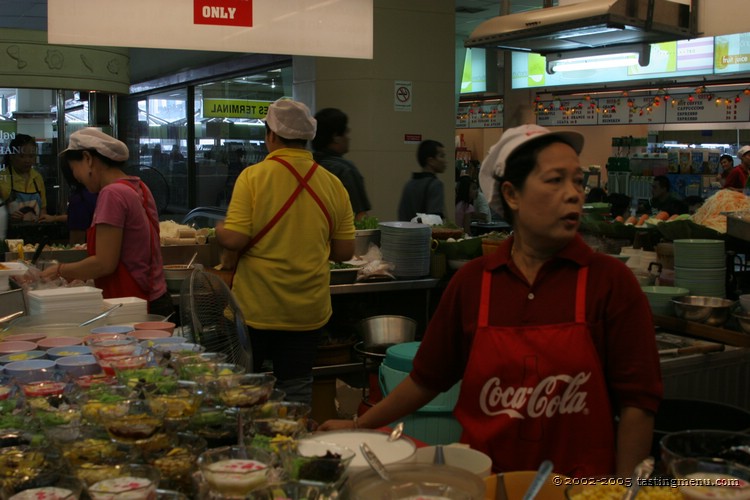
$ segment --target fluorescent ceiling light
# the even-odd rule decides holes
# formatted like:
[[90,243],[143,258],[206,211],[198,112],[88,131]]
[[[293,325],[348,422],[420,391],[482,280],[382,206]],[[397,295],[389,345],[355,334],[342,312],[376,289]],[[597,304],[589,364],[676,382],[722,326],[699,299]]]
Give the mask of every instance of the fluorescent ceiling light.
[[639,62],[639,55],[634,52],[584,57],[572,59],[564,59],[553,62],[550,66],[551,72],[566,72],[597,69],[605,69],[632,66],[637,66]]

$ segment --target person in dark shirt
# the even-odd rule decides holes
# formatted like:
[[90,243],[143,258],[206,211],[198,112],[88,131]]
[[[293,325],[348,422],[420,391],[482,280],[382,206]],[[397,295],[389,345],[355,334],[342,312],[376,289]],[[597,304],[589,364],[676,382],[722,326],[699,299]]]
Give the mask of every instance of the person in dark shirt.
[[445,212],[444,193],[444,187],[442,181],[438,179],[436,174],[444,172],[447,166],[444,147],[441,143],[433,140],[426,140],[420,143],[417,152],[417,158],[422,170],[413,174],[411,179],[407,182],[403,189],[398,209],[398,221],[411,221],[418,213],[435,214],[444,217]]
[[684,214],[688,212],[688,205],[681,199],[670,192],[671,184],[668,177],[662,175],[654,177],[652,188],[652,196],[650,203],[652,211],[656,213],[663,211],[669,213],[669,215]]
[[355,220],[361,220],[372,208],[365,189],[364,177],[353,163],[342,156],[349,151],[350,139],[347,115],[337,108],[326,108],[316,112],[317,128],[315,137],[312,141],[313,157],[315,161],[339,178],[348,192]]

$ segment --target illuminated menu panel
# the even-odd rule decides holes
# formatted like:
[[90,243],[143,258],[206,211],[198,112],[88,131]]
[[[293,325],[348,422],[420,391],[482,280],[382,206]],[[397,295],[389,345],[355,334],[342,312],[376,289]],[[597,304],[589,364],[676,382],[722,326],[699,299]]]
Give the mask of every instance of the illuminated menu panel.
[[724,73],[742,71],[750,71],[750,33],[717,37],[716,43],[713,37],[709,37],[651,44],[651,54],[649,64],[643,67],[636,65],[616,68],[588,69],[550,74],[546,72],[546,58],[538,54],[519,52],[512,52],[512,88],[516,89],[588,84],[659,78],[675,78],[691,76],[702,76],[713,73]]
[[738,72],[745,72],[750,71],[750,33],[741,33],[743,34],[721,35],[714,38],[714,74],[728,74]]

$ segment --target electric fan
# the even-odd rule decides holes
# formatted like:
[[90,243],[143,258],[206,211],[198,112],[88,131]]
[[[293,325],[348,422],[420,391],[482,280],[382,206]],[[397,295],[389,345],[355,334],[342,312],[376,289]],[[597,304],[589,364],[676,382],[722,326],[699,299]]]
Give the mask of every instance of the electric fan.
[[183,335],[194,342],[205,346],[207,351],[226,353],[228,362],[243,366],[249,373],[253,370],[252,349],[242,313],[232,292],[222,279],[216,275],[196,269],[182,283],[180,302],[180,313]]
[[138,176],[151,192],[154,198],[158,214],[160,215],[165,212],[169,204],[170,196],[169,189],[169,185],[163,174],[158,170],[152,167],[141,165],[130,167],[124,170],[129,175]]

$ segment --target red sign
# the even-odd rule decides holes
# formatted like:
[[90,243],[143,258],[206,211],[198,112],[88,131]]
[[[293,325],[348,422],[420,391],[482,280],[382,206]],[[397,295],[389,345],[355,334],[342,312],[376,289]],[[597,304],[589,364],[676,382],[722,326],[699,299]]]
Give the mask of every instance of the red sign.
[[252,27],[252,0],[194,0],[194,24],[235,26],[248,27]]
[[422,140],[422,135],[420,134],[405,134],[404,137],[404,141],[407,142],[421,142]]

